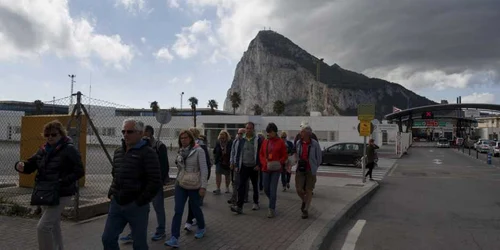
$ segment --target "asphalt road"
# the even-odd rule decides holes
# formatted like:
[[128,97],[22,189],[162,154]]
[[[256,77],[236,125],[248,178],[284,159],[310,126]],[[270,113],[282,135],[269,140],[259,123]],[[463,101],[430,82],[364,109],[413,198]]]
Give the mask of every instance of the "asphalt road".
[[381,187],[368,204],[357,213],[336,235],[330,249],[388,249],[393,250],[424,249],[428,250],[435,249],[500,249],[500,197],[497,192],[500,188],[500,169],[487,165],[451,149],[423,148],[412,148],[408,155],[397,161],[395,168],[381,183]]

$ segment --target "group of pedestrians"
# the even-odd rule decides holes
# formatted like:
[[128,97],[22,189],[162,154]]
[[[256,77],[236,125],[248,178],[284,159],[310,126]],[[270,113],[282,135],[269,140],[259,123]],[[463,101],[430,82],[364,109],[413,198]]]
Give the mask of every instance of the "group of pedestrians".
[[[248,122],[244,129],[239,129],[237,136],[233,141],[227,131],[221,131],[213,153],[216,167],[216,189],[213,194],[221,194],[222,176],[225,176],[225,193],[233,193],[229,202],[234,213],[243,214],[243,204],[248,202],[249,185],[250,181],[253,189],[253,203],[252,210],[259,210],[259,191],[263,190],[269,201],[267,217],[272,218],[276,216],[277,191],[280,177],[284,191],[290,188],[292,166],[296,165],[295,183],[297,192],[302,202],[301,210],[303,218],[307,218],[316,179],[316,172],[321,162],[321,151],[318,141],[311,139],[312,129],[308,126],[303,126],[298,140],[294,143],[288,141],[286,133],[279,135],[277,126],[271,122],[266,127],[267,137],[260,136],[255,133],[255,124]],[[111,174],[113,178],[108,193],[110,204],[102,239],[103,249],[119,249],[119,241],[132,243],[134,249],[148,249],[147,229],[151,202],[156,213],[157,225],[155,233],[151,236],[151,240],[158,241],[166,237],[166,223],[163,190],[163,186],[169,182],[169,169],[167,147],[160,141],[154,138],[154,128],[136,119],[127,119],[123,121],[122,136],[122,145],[114,151]],[[65,206],[71,202],[71,198],[77,191],[79,179],[85,175],[81,156],[69,137],[64,126],[57,120],[44,125],[43,132],[46,142],[30,159],[16,163],[15,168],[19,173],[28,174],[37,171],[31,204],[43,207],[43,214],[37,226],[39,249],[63,249],[60,221],[60,215]],[[195,128],[180,131],[178,139],[178,153],[175,159],[178,172],[175,182],[174,200],[175,204],[171,227],[171,236],[166,240],[165,245],[178,248],[184,208],[188,202],[188,217],[184,227],[185,231],[192,232],[192,226],[198,226],[193,237],[200,239],[204,237],[206,228],[202,207],[211,170],[211,163],[207,147],[199,130]],[[125,237],[118,238],[128,225],[131,230]]]

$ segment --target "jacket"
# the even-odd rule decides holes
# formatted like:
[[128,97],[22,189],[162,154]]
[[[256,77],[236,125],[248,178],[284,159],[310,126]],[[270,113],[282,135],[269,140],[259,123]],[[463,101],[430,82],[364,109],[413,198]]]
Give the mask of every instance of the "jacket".
[[[241,138],[236,141],[235,150],[236,148],[236,154],[234,159],[235,165],[235,167],[239,167],[238,168],[242,166],[242,159],[241,155],[245,144],[247,140],[245,135],[244,134]],[[256,135],[255,135],[253,139],[254,140],[255,154],[255,161],[257,166],[261,167],[260,156],[260,154],[259,154],[263,139]]]
[[60,186],[59,193],[60,197],[71,196],[76,193],[76,183],[80,178],[84,176],[84,172],[82,160],[80,154],[74,146],[71,137],[63,137],[58,143],[55,148],[51,148],[48,144],[44,144],[37,152],[25,162],[24,171],[21,173],[30,174],[38,170],[35,179],[35,186],[42,181],[60,181]]
[[197,143],[191,150],[186,159],[182,159],[182,157],[180,154],[177,156],[176,163],[178,170],[179,170],[176,178],[178,182],[179,174],[183,169],[187,172],[194,172],[199,171],[201,180],[201,188],[207,189],[208,181],[208,170],[207,163],[204,151]]
[[[213,151],[214,157],[214,162],[215,164],[219,164],[222,163],[222,148],[220,142],[218,141]],[[230,139],[227,143],[226,153],[229,154],[229,164],[231,164],[231,159],[233,144],[231,140]]]
[[164,183],[169,180],[169,168],[170,168],[169,164],[168,155],[168,151],[166,146],[164,143],[157,139],[151,138],[150,142],[149,140],[149,145],[155,150],[158,156],[159,160],[161,174],[161,178],[163,182]]
[[147,204],[154,198],[162,187],[160,165],[157,154],[152,148],[148,146],[147,141],[143,140],[127,151],[124,141],[121,147],[115,150],[113,160],[112,174],[113,178],[108,194],[109,198],[113,197],[119,205],[125,205],[134,202],[140,206]]
[[[313,175],[316,175],[317,171],[319,167],[322,162],[322,151],[320,146],[318,142],[315,140],[311,138],[311,141],[309,155],[308,159],[311,167],[311,171]],[[302,151],[302,141],[301,139],[296,142],[295,147],[295,153],[296,151],[295,158],[298,163],[298,161]]]
[[265,139],[262,144],[260,151],[261,169],[264,172],[268,172],[267,167],[267,161],[279,161],[283,167],[285,165],[288,159],[288,153],[287,146],[283,140],[277,137],[270,139]]

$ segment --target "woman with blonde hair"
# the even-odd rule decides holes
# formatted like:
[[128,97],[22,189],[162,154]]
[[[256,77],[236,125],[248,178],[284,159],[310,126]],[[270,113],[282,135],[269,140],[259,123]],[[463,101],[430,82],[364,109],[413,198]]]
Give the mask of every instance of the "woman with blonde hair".
[[179,247],[179,243],[180,231],[183,213],[186,201],[189,199],[189,207],[192,211],[197,221],[198,229],[194,237],[200,239],[204,237],[205,231],[205,225],[204,216],[201,207],[201,198],[205,195],[207,184],[207,175],[208,173],[206,163],[205,154],[202,148],[196,144],[194,134],[188,130],[182,130],[179,135],[179,152],[175,162],[178,168],[178,172],[176,180],[174,197],[175,205],[171,228],[171,238],[164,244],[173,247]]
[[225,130],[221,130],[219,134],[217,143],[213,151],[214,157],[214,162],[216,166],[216,183],[217,189],[212,192],[217,195],[221,194],[220,188],[222,180],[222,175],[226,176],[225,177],[225,181],[226,187],[225,193],[230,193],[229,189],[230,181],[231,181],[230,176],[230,163],[232,144],[231,137],[229,133]]
[[31,205],[38,205],[42,206],[43,213],[37,225],[37,234],[39,249],[42,250],[63,249],[63,243],[60,224],[60,216],[65,207],[71,203],[71,198],[76,192],[76,183],[84,174],[83,165],[80,154],[75,147],[61,122],[56,120],[46,124],[43,129],[43,135],[46,139],[46,143],[30,158],[26,161],[20,161],[15,164],[15,169],[22,174],[30,174],[36,171],[35,185],[31,199]]

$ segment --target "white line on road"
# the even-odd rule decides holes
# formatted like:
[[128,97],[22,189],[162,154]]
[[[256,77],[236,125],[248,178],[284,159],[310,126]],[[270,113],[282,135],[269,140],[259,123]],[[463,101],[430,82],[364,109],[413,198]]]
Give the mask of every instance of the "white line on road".
[[363,228],[366,223],[366,220],[358,220],[351,230],[349,231],[344,243],[344,244],[341,250],[354,250],[356,245],[356,243],[361,233]]
[[389,173],[388,176],[392,176],[393,174],[393,173],[398,166],[398,164],[395,164],[395,165]]

